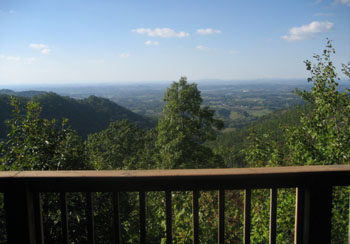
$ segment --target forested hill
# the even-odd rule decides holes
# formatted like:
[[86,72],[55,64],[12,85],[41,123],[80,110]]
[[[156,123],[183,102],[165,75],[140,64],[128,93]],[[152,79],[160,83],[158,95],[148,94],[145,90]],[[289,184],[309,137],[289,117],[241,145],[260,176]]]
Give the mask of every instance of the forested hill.
[[237,128],[231,131],[227,131],[218,136],[215,141],[207,142],[207,145],[216,150],[225,150],[220,152],[219,152],[225,159],[228,166],[233,167],[246,167],[243,162],[245,153],[243,149],[246,148],[249,138],[249,137],[253,132],[259,137],[263,139],[266,135],[265,142],[268,143],[267,139],[276,141],[277,145],[283,145],[285,141],[283,130],[287,126],[295,126],[300,125],[300,118],[301,114],[309,114],[312,108],[310,104],[304,104],[306,105],[297,106],[287,109],[279,110],[267,115],[265,115],[248,125],[242,128]]
[[31,90],[27,91],[21,91],[17,92],[9,89],[0,89],[0,94],[10,95],[14,96],[29,97],[33,97],[33,96],[45,93],[46,92],[40,91]]
[[[91,96],[85,99],[78,100],[58,95],[54,93],[42,93],[31,98],[25,97],[18,97],[21,103],[24,104],[31,99],[34,101],[39,102],[42,109],[41,117],[51,119],[55,118],[59,120],[63,118],[67,118],[70,124],[81,136],[86,137],[88,134],[97,132],[107,128],[110,122],[125,119],[138,124],[144,128],[150,128],[156,125],[155,123],[143,116],[136,114],[125,108],[107,99],[95,96]],[[10,104],[10,95],[0,94],[0,138],[6,137],[7,131],[5,120],[11,119],[11,114],[12,108]]]
[[300,117],[302,113],[308,113],[311,111],[311,107],[308,103],[304,105],[300,105],[287,109],[277,110],[270,114],[261,117],[255,121],[248,125],[242,128],[238,128],[231,131],[224,132],[217,138],[215,143],[219,145],[232,146],[236,146],[237,144],[241,144],[244,139],[248,137],[251,132],[253,131],[260,135],[269,134],[278,141],[282,140],[282,131],[285,126],[292,126],[300,124]]

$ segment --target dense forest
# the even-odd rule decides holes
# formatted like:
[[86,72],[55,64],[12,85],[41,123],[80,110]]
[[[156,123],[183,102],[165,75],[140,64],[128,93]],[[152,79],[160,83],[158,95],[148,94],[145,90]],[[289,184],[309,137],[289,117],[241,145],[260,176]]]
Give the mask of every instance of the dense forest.
[[[329,41],[322,55],[315,55],[316,63],[305,61],[306,67],[310,74],[308,79],[311,89],[294,91],[290,104],[274,108],[275,100],[263,106],[270,111],[242,123],[229,121],[229,116],[244,116],[243,106],[230,103],[235,110],[222,108],[216,111],[212,101],[204,101],[196,84],[187,82],[186,77],[182,77],[166,90],[163,100],[163,110],[157,121],[137,114],[107,99],[94,96],[79,100],[51,93],[33,92],[18,94],[10,90],[2,91],[0,98],[0,122],[6,122],[0,125],[0,170],[70,170],[151,169],[261,167],[305,165],[350,164],[350,90],[339,91],[337,74],[330,57],[335,51]],[[295,189],[280,189],[277,243],[293,243]],[[266,243],[268,239],[268,206],[268,192],[264,190],[255,190],[252,201],[252,243]],[[174,198],[174,243],[190,243],[191,208],[189,195],[175,193]],[[332,226],[332,243],[346,243],[347,215],[349,188],[338,188],[334,194],[334,215]],[[123,193],[121,197],[122,243],[137,243],[138,226],[135,222],[137,197],[134,193]],[[61,237],[59,224],[58,195],[52,194],[43,194],[44,228],[47,243],[61,243]],[[163,195],[159,193],[153,193],[147,204],[150,233],[148,243],[165,243],[164,214],[161,210]],[[229,191],[228,204],[236,207],[227,208],[232,219],[227,225],[229,243],[242,243],[242,234],[243,199],[240,191]],[[85,218],[81,207],[85,198],[79,193],[69,194],[71,243],[85,243]],[[213,192],[203,192],[200,199],[202,223],[201,243],[211,243],[216,237],[216,223],[205,221],[204,217],[210,218],[216,216],[217,195]],[[111,198],[109,194],[96,193],[96,199],[99,203],[96,211],[97,243],[111,243],[111,217],[108,213],[111,208]],[[254,95],[239,98],[250,108],[246,115],[262,110],[262,100],[254,100]],[[341,66],[344,74],[350,78],[350,64]],[[6,243],[6,235],[2,230],[0,243]],[[231,129],[223,132],[225,125]]]

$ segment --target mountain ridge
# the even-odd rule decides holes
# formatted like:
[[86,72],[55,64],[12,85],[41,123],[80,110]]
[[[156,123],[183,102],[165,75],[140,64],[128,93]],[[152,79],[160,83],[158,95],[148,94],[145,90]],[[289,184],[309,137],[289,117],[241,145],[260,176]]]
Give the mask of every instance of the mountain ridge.
[[113,121],[125,119],[137,124],[142,127],[148,129],[154,127],[156,124],[146,117],[137,114],[123,107],[108,99],[95,96],[89,96],[88,98],[80,99],[75,99],[65,96],[61,96],[52,92],[47,92],[31,91],[32,96],[28,93],[23,93],[28,96],[18,96],[19,92],[14,92],[10,90],[5,91],[9,94],[4,94],[4,89],[0,91],[0,138],[5,138],[8,132],[5,121],[11,119],[12,109],[10,102],[10,97],[14,96],[18,98],[22,107],[29,101],[39,102],[42,109],[41,117],[43,118],[60,120],[63,118],[68,118],[68,124],[74,129],[83,137],[87,137],[88,134],[95,133],[108,127],[109,123]]

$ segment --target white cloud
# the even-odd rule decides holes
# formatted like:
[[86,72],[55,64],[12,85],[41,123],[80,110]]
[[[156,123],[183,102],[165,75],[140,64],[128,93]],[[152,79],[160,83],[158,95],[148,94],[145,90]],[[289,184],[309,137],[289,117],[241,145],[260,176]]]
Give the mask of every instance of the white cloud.
[[28,57],[30,58],[25,58],[23,59],[25,63],[31,64],[32,63],[36,62],[37,60],[37,58],[33,57]]
[[329,17],[334,15],[334,13],[326,13],[318,12],[320,13],[315,13],[314,16],[319,17]]
[[51,53],[51,49],[45,48],[41,50],[42,55],[43,54],[47,54]]
[[33,57],[26,57],[16,56],[12,56],[0,55],[0,59],[6,60],[12,62],[23,63],[30,64],[37,61],[37,58]]
[[177,32],[172,29],[168,28],[158,28],[154,29],[144,28],[138,28],[131,31],[140,34],[145,34],[151,37],[157,37],[168,38],[175,37],[182,38],[190,35],[188,34],[190,33],[182,32]]
[[6,60],[11,61],[17,61],[15,62],[21,61],[21,57],[19,56],[6,56],[6,58],[5,56]]
[[146,46],[159,46],[159,42],[157,41],[153,41],[149,40],[144,43]]
[[322,33],[330,31],[333,27],[335,25],[331,22],[327,21],[324,22],[314,21],[309,24],[298,27],[294,27],[290,29],[289,30],[289,35],[285,35],[280,37],[288,41],[294,41],[305,40],[315,38],[316,35]]
[[195,49],[201,50],[199,51],[204,51],[209,50],[209,48],[203,45],[199,45],[195,47],[197,48]]
[[130,54],[128,53],[121,53],[120,56],[122,58],[126,58],[130,57]]
[[334,3],[335,4],[340,4],[350,6],[350,0],[335,0]]
[[35,49],[42,49],[47,48],[47,45],[43,44],[30,44],[29,47]]
[[47,54],[51,53],[51,49],[47,47],[49,46],[45,44],[30,44],[29,46],[30,48],[40,50],[41,53],[43,54]]
[[209,28],[205,29],[197,29],[197,34],[204,35],[219,34],[221,33],[221,30],[216,30]]

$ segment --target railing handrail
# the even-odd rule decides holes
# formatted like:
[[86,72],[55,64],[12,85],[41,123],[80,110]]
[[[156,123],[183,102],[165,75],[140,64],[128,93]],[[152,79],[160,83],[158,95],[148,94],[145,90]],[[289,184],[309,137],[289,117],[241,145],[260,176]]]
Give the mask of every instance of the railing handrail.
[[313,166],[295,166],[273,167],[243,168],[225,168],[203,169],[176,169],[154,170],[55,170],[57,171],[50,170],[44,171],[46,170],[20,171],[0,171],[0,178],[39,178],[46,177],[44,178],[64,177],[68,178],[75,177],[100,178],[111,177],[166,177],[173,176],[171,177],[183,176],[190,177],[194,176],[231,175],[253,175],[276,174],[280,175],[283,174],[317,173],[330,172],[350,172],[350,165],[315,165]]
[[332,165],[330,166],[304,166],[282,167],[246,168],[222,169],[187,169],[165,170],[113,170],[95,171],[91,170],[77,171],[6,171],[0,172],[0,192],[10,188],[9,184],[27,182],[33,190],[42,191],[136,191],[144,190],[146,191],[183,190],[239,189],[250,188],[293,187],[307,186],[311,184],[344,185],[350,185],[350,165]]

